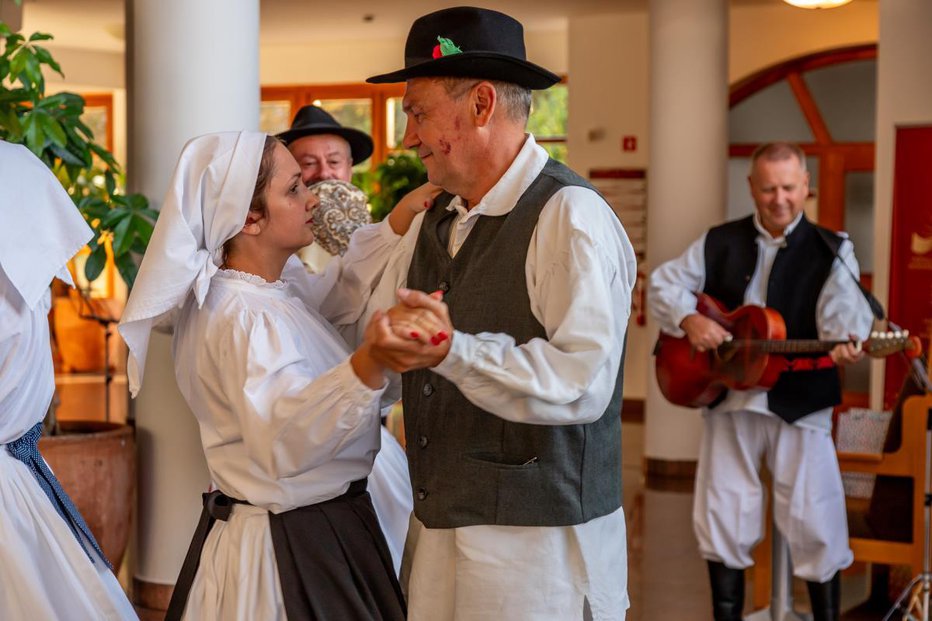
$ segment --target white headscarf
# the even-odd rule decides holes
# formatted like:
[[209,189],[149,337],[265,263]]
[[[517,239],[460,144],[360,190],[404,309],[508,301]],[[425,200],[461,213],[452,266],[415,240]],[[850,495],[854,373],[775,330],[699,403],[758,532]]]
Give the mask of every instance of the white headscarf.
[[61,184],[44,163],[23,146],[0,141],[0,239],[0,266],[30,309],[34,309],[55,276],[74,286],[66,263],[94,236],[92,231]]
[[119,329],[130,350],[127,371],[131,395],[135,397],[141,386],[151,330],[165,320],[173,310],[183,305],[192,289],[199,306],[203,304],[211,279],[221,265],[223,244],[238,233],[244,226],[255,185],[266,137],[264,133],[243,131],[209,134],[192,139],[184,146],[174,172],[155,228],[127,303]]

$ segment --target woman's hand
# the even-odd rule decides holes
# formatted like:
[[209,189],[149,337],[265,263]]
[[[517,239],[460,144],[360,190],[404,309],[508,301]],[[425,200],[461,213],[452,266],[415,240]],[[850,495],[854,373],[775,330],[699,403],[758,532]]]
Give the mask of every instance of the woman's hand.
[[397,372],[402,372],[418,368],[433,367],[440,363],[449,352],[453,331],[447,307],[441,300],[440,292],[429,295],[422,292],[399,288],[398,297],[400,303],[386,312],[382,321],[373,327],[372,356],[378,363]]
[[442,188],[428,182],[405,195],[394,207],[388,217],[391,228],[398,235],[404,235],[409,228],[411,223],[416,215],[432,207],[435,198],[442,192]]

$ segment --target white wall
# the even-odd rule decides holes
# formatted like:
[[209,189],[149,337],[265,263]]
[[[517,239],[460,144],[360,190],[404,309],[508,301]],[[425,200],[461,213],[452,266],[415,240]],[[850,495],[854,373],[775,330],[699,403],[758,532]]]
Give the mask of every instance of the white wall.
[[877,2],[870,0],[857,0],[845,6],[830,10],[808,10],[800,9],[778,2],[767,5],[732,4],[730,15],[730,50],[729,81],[733,82],[759,70],[780,61],[818,51],[844,46],[877,41]]
[[[569,23],[568,75],[569,83],[568,155],[570,166],[581,175],[588,176],[589,170],[598,167],[647,168],[648,84],[648,19],[645,11],[572,18]],[[632,320],[629,325],[624,392],[626,398],[643,399],[646,394],[649,348],[652,344],[645,334],[646,327],[639,326]],[[635,152],[622,152],[621,137],[634,134],[639,141]]]

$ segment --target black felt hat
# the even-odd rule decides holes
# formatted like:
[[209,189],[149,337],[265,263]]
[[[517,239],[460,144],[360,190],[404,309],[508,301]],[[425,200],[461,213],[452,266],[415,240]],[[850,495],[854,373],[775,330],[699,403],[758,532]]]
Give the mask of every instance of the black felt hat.
[[373,142],[370,136],[362,131],[340,125],[330,114],[318,106],[308,105],[299,109],[289,129],[276,135],[287,145],[300,138],[311,135],[330,134],[342,137],[349,143],[354,164],[358,164],[370,157],[373,151]]
[[405,50],[405,69],[368,78],[367,82],[376,83],[402,82],[415,77],[466,77],[506,81],[532,89],[546,89],[559,81],[560,77],[545,69],[527,61],[522,27],[521,23],[509,16],[496,11],[473,7],[455,7],[434,12],[419,18],[413,23],[407,38]]

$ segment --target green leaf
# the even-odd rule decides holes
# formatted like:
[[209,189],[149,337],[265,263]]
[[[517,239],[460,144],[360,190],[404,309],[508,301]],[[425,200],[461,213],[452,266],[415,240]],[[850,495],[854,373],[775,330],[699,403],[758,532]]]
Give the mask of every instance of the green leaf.
[[75,156],[67,149],[53,144],[50,149],[53,153],[65,163],[75,166],[82,166],[83,162]]
[[49,66],[50,68],[63,77],[65,77],[60,67],[59,63],[56,62],[49,51],[45,48],[38,45],[33,46],[35,51],[36,57],[40,62]]
[[51,40],[54,38],[51,34],[39,32],[34,32],[28,39],[30,42],[46,40]]
[[25,115],[23,119],[23,124],[25,132],[26,146],[35,154],[41,157],[44,149],[45,135],[41,127],[36,118],[38,111],[33,111],[33,113]]
[[89,282],[95,280],[101,274],[106,262],[106,253],[105,246],[97,245],[88,257],[85,264],[85,277]]
[[116,193],[116,182],[112,171],[108,170],[105,174],[105,186],[107,193],[110,197],[114,197]]
[[134,235],[130,228],[133,222],[132,215],[122,218],[113,230],[113,240],[112,244],[114,256],[121,256],[127,252],[132,242]]
[[131,254],[127,253],[115,259],[115,264],[117,269],[128,288],[132,288],[138,271],[138,267],[135,262]]
[[131,209],[138,210],[145,210],[148,206],[148,201],[145,196],[135,193],[136,194],[127,195],[128,204]]
[[[38,116],[38,120],[43,130],[53,144],[63,148],[67,142],[67,137],[59,122],[52,117],[43,113]],[[39,110],[35,113],[39,114]]]
[[152,234],[154,230],[154,225],[149,221],[134,215],[133,221],[136,234],[141,241],[146,245],[149,243]]

